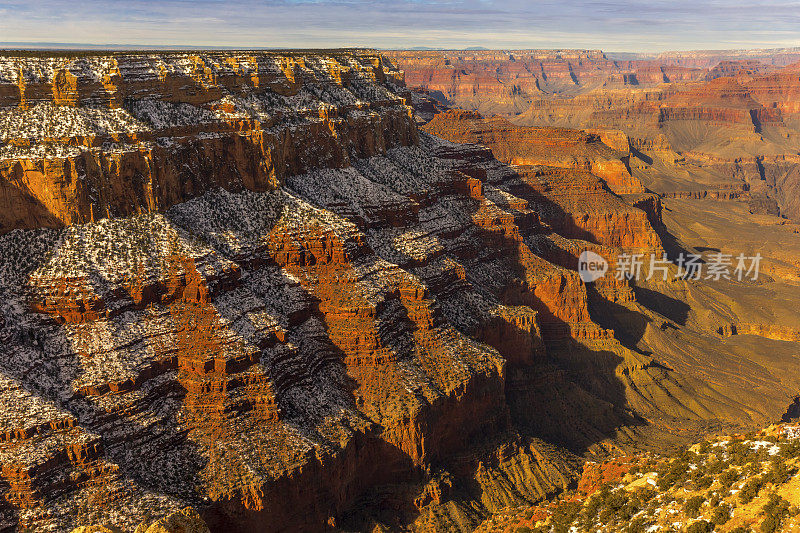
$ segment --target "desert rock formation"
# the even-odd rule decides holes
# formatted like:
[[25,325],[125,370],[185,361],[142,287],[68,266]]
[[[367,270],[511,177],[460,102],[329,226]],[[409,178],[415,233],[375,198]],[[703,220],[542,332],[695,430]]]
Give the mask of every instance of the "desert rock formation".
[[[724,287],[678,280],[645,290],[613,275],[586,285],[576,272],[579,255],[589,248],[613,263],[628,250],[660,252],[676,243],[664,240],[661,199],[643,191],[621,133],[525,128],[472,115],[442,116],[437,134],[471,144],[458,144],[418,129],[402,75],[373,51],[4,57],[0,62],[2,104],[0,280],[0,528],[67,529],[83,526],[164,528],[196,510],[212,531],[311,531],[398,528],[470,531],[500,508],[530,505],[562,490],[575,479],[578,455],[682,441],[714,426],[761,424],[779,410],[796,381],[775,378],[776,361],[748,363],[741,351],[723,355],[749,371],[736,373],[705,354],[710,343],[740,342],[740,335],[721,336],[719,325],[766,322],[736,308],[690,313],[674,302],[687,294],[701,302],[727,302]],[[756,300],[762,288],[751,283],[743,288]]]
[[[650,58],[614,60],[599,52],[514,51],[496,52],[390,52],[386,54],[403,70],[411,88],[425,90],[430,97],[447,106],[477,111],[485,116],[500,115],[521,126],[552,126],[593,130],[615,130],[627,135],[633,150],[632,167],[653,167],[654,171],[638,175],[646,188],[671,196],[737,198],[747,203],[753,212],[799,217],[797,193],[800,184],[797,143],[800,138],[800,112],[798,106],[800,52],[796,49],[783,50],[669,53]],[[571,73],[566,77],[556,74],[562,70]]]
[[325,58],[265,54],[150,56],[120,54],[112,57],[0,59],[0,97],[2,133],[0,139],[0,232],[21,228],[52,227],[144,212],[161,212],[175,204],[221,186],[231,190],[274,190],[288,174],[297,174],[318,166],[347,167],[349,157],[367,157],[381,153],[388,147],[415,144],[417,134],[403,98],[389,90],[399,73],[383,67],[381,56],[340,54]]

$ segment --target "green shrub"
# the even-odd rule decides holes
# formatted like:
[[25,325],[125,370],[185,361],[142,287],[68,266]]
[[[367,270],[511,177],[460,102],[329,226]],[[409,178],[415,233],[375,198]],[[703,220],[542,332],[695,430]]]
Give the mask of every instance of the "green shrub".
[[713,476],[720,473],[725,470],[728,466],[727,462],[723,460],[713,460],[706,463],[706,473]]
[[646,529],[647,529],[648,525],[647,521],[642,517],[637,517],[631,521],[627,529],[627,533],[645,533]]
[[760,461],[764,461],[770,458],[770,456],[767,448],[765,447],[761,447],[754,451],[755,455],[756,458]]
[[582,512],[584,525],[588,528],[598,518],[598,514],[604,506],[606,501],[610,495],[610,486],[605,482],[590,498],[586,503]]
[[680,453],[679,458],[683,461],[689,463],[693,463],[697,464],[701,461],[701,457],[696,453],[688,449],[685,449]]
[[628,502],[628,494],[623,490],[619,490],[609,494],[603,503],[603,507],[600,513],[600,522],[607,523],[612,520],[612,518],[617,517],[622,514],[620,511],[625,507]]
[[713,525],[709,522],[705,520],[698,520],[687,527],[687,533],[710,533],[714,530]]
[[788,459],[800,456],[800,439],[798,440],[792,440],[784,443],[780,445],[780,453],[783,457]]
[[719,478],[720,484],[728,490],[734,482],[738,480],[739,476],[738,470],[734,468],[730,468],[720,474]]
[[759,531],[763,533],[772,533],[778,530],[779,526],[779,522],[776,517],[772,516],[766,516],[759,527]]
[[616,515],[617,518],[623,521],[628,521],[639,511],[640,507],[638,500],[634,498],[630,498],[617,512]]
[[655,490],[648,488],[643,488],[638,490],[637,490],[636,494],[641,502],[650,502],[653,498],[657,496],[657,492]]
[[684,503],[683,510],[685,514],[691,517],[696,517],[698,514],[701,507],[705,501],[705,497],[697,495],[690,498]]
[[738,494],[739,498],[742,503],[748,503],[756,497],[763,484],[763,479],[759,476],[757,476],[748,480],[744,485]]
[[712,485],[714,480],[711,476],[706,475],[695,481],[695,483],[698,490],[701,490],[709,488]]
[[774,457],[771,462],[771,467],[766,476],[766,481],[776,484],[782,484],[789,478],[789,471],[784,461],[780,458]]
[[774,493],[770,495],[769,501],[762,507],[762,512],[765,516],[759,529],[763,533],[773,533],[779,529],[784,519],[789,513],[789,503],[777,494]]
[[731,463],[737,465],[743,465],[747,463],[756,456],[750,446],[739,441],[728,444],[728,453]]
[[731,509],[729,505],[724,503],[717,507],[712,511],[711,518],[712,523],[716,525],[721,525],[725,523],[730,519],[731,515]]
[[572,524],[577,517],[582,507],[579,502],[561,502],[555,509],[552,515],[551,520],[553,527],[554,533],[567,533],[570,529]]
[[746,477],[751,477],[762,473],[763,467],[760,460],[758,461],[749,462],[744,470]]
[[658,484],[659,489],[664,490],[672,487],[680,480],[684,478],[688,469],[688,463],[682,460],[677,460],[670,465],[666,465],[665,469],[659,471]]

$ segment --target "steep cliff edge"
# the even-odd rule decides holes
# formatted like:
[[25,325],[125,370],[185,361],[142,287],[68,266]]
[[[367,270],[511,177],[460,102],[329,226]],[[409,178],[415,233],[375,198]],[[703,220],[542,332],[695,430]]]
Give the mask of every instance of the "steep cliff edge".
[[[588,133],[583,131],[555,128],[520,127],[498,117],[485,119],[472,111],[450,110],[436,114],[422,130],[454,142],[475,143],[488,147],[497,159],[515,166],[531,192],[513,191],[531,202],[532,206],[550,226],[562,236],[590,241],[618,248],[660,250],[661,242],[653,227],[660,224],[660,202],[654,195],[647,195],[639,180],[630,173],[628,166],[630,155],[627,147],[628,139],[623,135],[624,144],[613,132]],[[618,195],[636,196],[635,205],[645,207],[644,211],[626,203]],[[604,137],[626,151],[615,150],[601,141]]]
[[422,87],[454,106],[487,114],[510,116],[523,112],[530,104],[532,99],[564,95],[569,96],[597,88],[651,87],[670,82],[700,80],[707,74],[704,69],[668,65],[655,61],[621,61],[610,59],[600,50],[518,50],[454,51],[383,51],[384,55],[405,72],[407,82],[410,87]]
[[612,191],[618,194],[633,194],[646,192],[637,178],[631,175],[628,165],[630,155],[627,145],[622,151],[613,149],[602,141],[601,135],[575,130],[556,128],[518,127],[500,117],[485,119],[478,114],[460,110],[450,110],[436,115],[422,130],[454,142],[477,143],[488,147],[498,160],[514,165],[541,165],[587,171],[603,179]]
[[175,204],[219,186],[232,190],[268,191],[281,185],[285,177],[319,167],[346,168],[350,158],[377,155],[392,147],[414,145],[417,133],[402,96],[402,78],[377,55],[369,53],[310,56],[258,53],[87,56],[83,57],[0,57],[0,233],[19,228],[52,227],[144,212],[161,212]]
[[[200,510],[213,530],[318,531],[349,523],[427,524],[447,530],[451,520],[465,530],[502,505],[538,500],[564,487],[571,476],[568,456],[514,430],[505,395],[506,360],[528,370],[544,348],[536,309],[503,301],[507,284],[518,292],[538,280],[531,304],[583,331],[589,324],[585,295],[575,275],[525,251],[529,282],[496,279],[479,291],[470,282],[487,285],[486,275],[526,250],[516,224],[536,233],[542,228],[534,212],[506,214],[484,197],[480,177],[496,162],[479,148],[444,148],[429,139],[421,146],[397,73],[384,71],[379,56],[353,52],[325,54],[229,54],[16,59],[5,61],[3,174],[2,301],[3,376],[2,527],[38,528],[100,523],[129,529],[151,516],[167,516],[189,505]],[[400,510],[388,517],[381,511],[389,501]],[[500,246],[487,255],[483,242]]]

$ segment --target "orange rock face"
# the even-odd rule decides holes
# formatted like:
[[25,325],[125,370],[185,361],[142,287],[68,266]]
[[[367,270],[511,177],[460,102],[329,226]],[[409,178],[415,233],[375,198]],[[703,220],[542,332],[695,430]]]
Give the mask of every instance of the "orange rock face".
[[[307,121],[298,125],[233,133],[190,123],[192,134],[173,125],[170,141],[118,153],[93,140],[65,159],[34,156],[38,145],[61,146],[43,135],[10,150],[8,190],[40,180],[22,196],[37,199],[52,218],[46,223],[4,209],[7,230],[36,224],[68,227],[56,230],[12,231],[3,236],[3,336],[8,363],[1,371],[17,384],[3,389],[4,401],[45,405],[3,415],[8,444],[1,453],[4,524],[65,528],[103,521],[126,528],[151,515],[164,516],[189,506],[199,509],[213,530],[322,530],[332,527],[374,489],[406,483],[409,488],[391,492],[391,498],[425,513],[457,496],[474,481],[497,495],[482,513],[513,500],[534,501],[568,483],[567,468],[515,431],[505,392],[506,364],[523,371],[523,381],[543,361],[546,338],[567,339],[591,327],[586,294],[576,274],[532,253],[524,236],[553,234],[523,200],[486,183],[502,166],[485,150],[451,148],[427,136],[421,147],[404,101],[390,94],[380,112],[363,103],[334,121]],[[49,86],[28,86],[6,115],[27,121],[25,113],[42,105],[77,110],[100,90],[64,73]],[[181,118],[207,106],[237,110],[242,104],[229,86],[210,80],[222,87],[180,102]],[[326,68],[328,92],[347,90],[346,68],[370,57],[338,58],[307,59]],[[424,496],[432,475],[450,471],[455,489]],[[239,157],[272,166],[271,152],[287,164],[271,174],[234,163]],[[202,182],[180,179],[182,191],[170,190],[169,168],[190,168]],[[155,120],[179,120],[157,114],[136,138],[156,137]],[[64,475],[76,481],[55,487],[40,480]],[[298,95],[301,76],[310,85],[310,67],[292,79]],[[505,475],[520,480],[511,488],[494,483]],[[513,211],[498,208],[486,195],[505,199]],[[381,93],[380,82],[372,79],[363,94]],[[168,98],[188,99],[173,85]],[[398,521],[411,523],[415,514],[398,513]],[[284,145],[268,145],[267,136],[283,138]],[[94,496],[96,486],[108,486],[111,493]]]
[[641,85],[650,86],[668,82],[685,81],[701,79],[705,74],[705,69],[669,65],[656,61],[614,61],[598,50],[516,50],[512,51],[387,51],[383,53],[404,72],[409,87],[422,87],[445,98],[457,107],[477,109],[483,113],[511,114],[521,112],[530,104],[530,99],[543,94],[574,90],[582,86],[637,87]]
[[[552,128],[538,128],[516,127],[501,118],[485,119],[474,113],[457,110],[451,110],[436,115],[423,129],[428,132],[455,142],[471,142],[487,146],[498,159],[516,165],[520,178],[520,184],[511,189],[514,194],[526,200],[544,221],[565,237],[586,240],[615,247],[660,249],[660,240],[652,227],[660,225],[660,204],[656,198],[646,195],[635,201],[635,207],[645,207],[644,212],[627,204],[605,188],[604,184],[613,191],[621,194],[644,193],[643,186],[630,174],[625,163],[629,157],[613,150],[594,135],[578,131]],[[619,133],[612,138],[619,143]]]
[[[287,175],[302,173],[316,167],[347,167],[350,157],[370,157],[392,147],[415,144],[416,130],[403,98],[389,93],[381,84],[399,74],[386,70],[380,56],[363,54],[354,61],[333,55],[306,62],[304,58],[274,54],[245,55],[157,56],[123,54],[111,57],[28,59],[1,58],[11,80],[0,84],[0,109],[8,126],[0,141],[0,232],[21,228],[51,227],[143,212],[157,212],[216,187],[265,191],[278,187]],[[336,88],[314,104],[313,88],[329,78]],[[381,87],[368,95],[358,93],[364,83]],[[43,68],[53,68],[52,74],[38,76],[34,73]],[[290,103],[307,97],[306,107]]]
[[[542,165],[588,171],[603,179],[611,190],[619,194],[642,193],[644,189],[639,181],[632,176],[626,165],[628,158],[627,152],[617,152],[601,141],[601,136],[574,130],[551,128],[518,127],[501,118],[484,119],[478,114],[457,110],[436,114],[433,120],[424,126],[423,130],[451,141],[481,144],[490,148],[497,159],[510,164],[527,166]],[[619,138],[614,138],[615,144],[620,144]]]
[[[798,217],[798,165],[796,159],[798,132],[798,91],[800,87],[796,49],[722,53],[710,51],[666,53],[653,58],[614,62],[600,53],[573,51],[564,54],[529,51],[509,52],[397,52],[389,54],[404,71],[412,89],[426,92],[440,102],[489,115],[505,116],[517,126],[573,127],[597,134],[605,144],[630,155],[625,167],[648,188],[666,196],[735,199],[748,203],[752,212]],[[606,179],[610,185],[625,174],[616,162],[598,164],[590,171]],[[522,150],[516,146],[507,150],[523,165]],[[493,119],[510,140],[517,132]],[[692,176],[698,176],[703,185],[691,186]],[[427,121],[433,118],[432,111],[424,115]],[[542,66],[549,61],[559,67]]]

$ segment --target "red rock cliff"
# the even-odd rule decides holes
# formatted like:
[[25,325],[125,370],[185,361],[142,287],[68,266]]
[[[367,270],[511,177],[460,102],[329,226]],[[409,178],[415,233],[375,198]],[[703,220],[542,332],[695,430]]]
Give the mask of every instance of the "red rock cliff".
[[197,55],[168,54],[164,55],[123,54],[82,58],[0,58],[4,74],[0,81],[0,111],[4,127],[0,140],[0,231],[43,226],[51,227],[143,212],[157,212],[216,187],[265,191],[279,186],[288,175],[302,173],[316,167],[345,168],[352,157],[367,157],[416,142],[416,131],[404,99],[388,89],[403,81],[378,55],[367,53],[308,57],[288,54],[207,54]]

